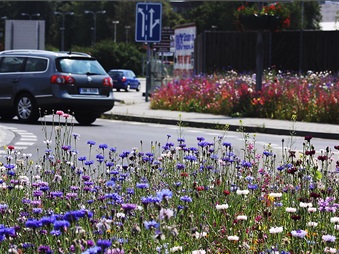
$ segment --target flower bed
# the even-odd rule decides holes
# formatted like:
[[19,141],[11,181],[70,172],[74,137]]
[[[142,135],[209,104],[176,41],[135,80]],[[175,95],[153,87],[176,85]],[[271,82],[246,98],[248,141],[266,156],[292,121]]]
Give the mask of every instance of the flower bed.
[[[339,246],[336,240],[339,234],[337,166],[339,146],[328,147],[317,155],[310,136],[304,138],[303,151],[297,152],[282,142],[281,154],[275,154],[269,143],[261,154],[257,152],[255,137],[245,133],[243,127],[238,128],[244,139],[244,147],[234,147],[227,141],[227,126],[224,135],[206,141],[204,137],[197,137],[196,147],[188,147],[182,137],[164,136],[167,141],[163,146],[152,145],[148,151],[142,152],[137,147],[125,152],[105,144],[96,144],[94,140],[81,141],[79,135],[73,132],[72,118],[59,110],[50,131],[44,126],[46,149],[38,161],[32,162],[29,154],[19,153],[14,146],[6,146],[7,155],[1,159],[0,244],[0,253],[193,253],[310,253],[337,252]],[[89,146],[89,153],[85,156],[77,153],[78,144]],[[178,134],[183,132],[180,125]]]
[[290,120],[295,114],[298,121],[339,124],[339,120],[338,116],[339,112],[338,102],[339,94],[339,83],[338,76],[327,72],[316,73],[310,72],[304,76],[282,73],[277,73],[273,71],[265,72],[263,76],[262,91],[258,92],[255,91],[255,76],[239,74],[233,71],[231,71],[221,74],[206,76],[198,76],[187,79],[182,79],[169,83],[153,93],[151,100],[151,109],[163,109],[193,112],[210,113],[231,116],[239,116]]

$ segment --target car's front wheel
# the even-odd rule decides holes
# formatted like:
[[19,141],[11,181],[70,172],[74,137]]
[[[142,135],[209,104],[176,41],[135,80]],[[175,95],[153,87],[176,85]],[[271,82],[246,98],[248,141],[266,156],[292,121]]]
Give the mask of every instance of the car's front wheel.
[[136,89],[137,92],[141,91],[140,90],[140,85],[139,83]]
[[97,117],[96,115],[86,114],[75,114],[75,118],[81,126],[82,125],[90,125],[96,121]]
[[31,123],[36,122],[39,118],[39,114],[38,109],[36,103],[34,99],[31,95],[27,94],[23,94],[19,95],[16,101],[16,114],[20,122]]

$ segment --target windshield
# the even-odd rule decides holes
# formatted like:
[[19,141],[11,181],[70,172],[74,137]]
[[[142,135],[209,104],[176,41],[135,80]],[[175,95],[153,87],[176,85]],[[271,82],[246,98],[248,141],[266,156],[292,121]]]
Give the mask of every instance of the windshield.
[[78,74],[97,75],[103,75],[107,74],[106,72],[97,60],[93,59],[75,58],[59,58],[61,59],[57,59],[57,67],[59,72],[64,72],[72,74]]

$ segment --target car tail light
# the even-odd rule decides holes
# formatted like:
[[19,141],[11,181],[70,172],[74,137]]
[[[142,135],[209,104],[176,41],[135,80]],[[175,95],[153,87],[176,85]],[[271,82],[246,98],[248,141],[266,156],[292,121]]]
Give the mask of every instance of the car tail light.
[[113,83],[112,78],[108,77],[107,77],[103,79],[103,84],[104,86],[113,87]]
[[53,75],[51,78],[51,83],[54,84],[75,84],[75,80],[72,76],[66,75]]
[[127,82],[125,81],[127,80],[125,76],[123,76],[121,81],[123,82]]

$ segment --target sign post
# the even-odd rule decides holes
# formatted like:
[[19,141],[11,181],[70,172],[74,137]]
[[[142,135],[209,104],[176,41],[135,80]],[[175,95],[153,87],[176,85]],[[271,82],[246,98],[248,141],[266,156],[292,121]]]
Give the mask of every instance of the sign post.
[[150,87],[151,74],[150,57],[150,47],[149,42],[160,42],[161,38],[162,18],[162,3],[137,3],[136,8],[136,23],[135,38],[136,42],[142,42],[147,43],[147,54],[146,77],[146,86],[145,101],[148,102],[148,95]]

